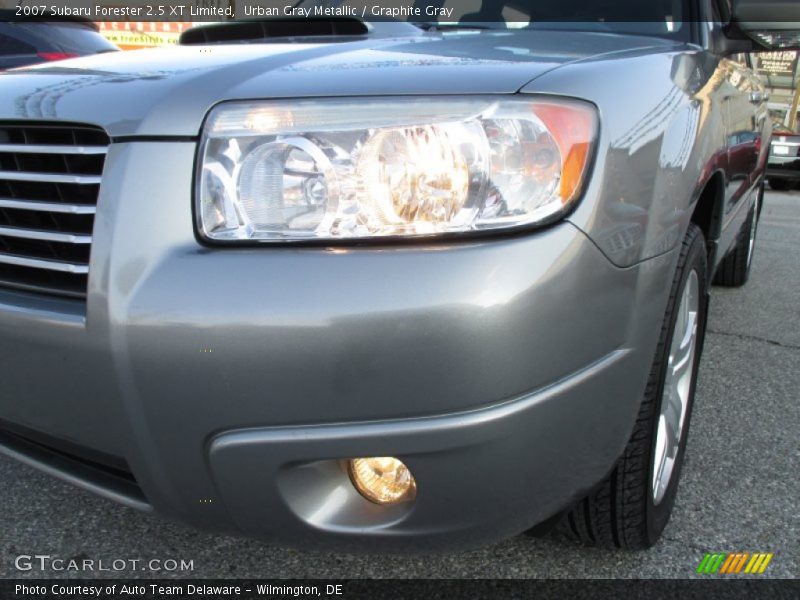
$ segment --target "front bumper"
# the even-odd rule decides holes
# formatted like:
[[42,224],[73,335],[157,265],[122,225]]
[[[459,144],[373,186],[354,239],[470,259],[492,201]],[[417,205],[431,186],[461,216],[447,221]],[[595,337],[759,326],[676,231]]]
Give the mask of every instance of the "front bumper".
[[[585,235],[568,222],[525,236],[428,246],[325,248],[204,248],[195,239],[190,212],[194,143],[138,143],[112,144],[107,160],[96,219],[86,305],[0,290],[0,419],[127,463],[146,501],[112,488],[0,437],[0,449],[105,495],[209,528],[277,538],[289,543],[392,550],[476,545],[515,534],[555,514],[604,477],[624,448],[633,425],[655,347],[675,258],[672,252],[623,270],[612,265]],[[397,455],[409,465],[419,484],[415,503],[387,508],[369,504],[354,493],[341,467],[341,459],[373,455]]]

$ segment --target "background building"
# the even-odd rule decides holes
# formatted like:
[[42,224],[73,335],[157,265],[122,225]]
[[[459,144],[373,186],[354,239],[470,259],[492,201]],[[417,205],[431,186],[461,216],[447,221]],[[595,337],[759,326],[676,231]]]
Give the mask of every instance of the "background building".
[[797,130],[798,114],[798,101],[800,97],[800,91],[798,77],[798,65],[800,53],[793,51],[778,51],[774,52],[757,53],[753,55],[753,63],[759,74],[767,85],[770,96],[768,106],[775,120],[780,122],[794,130]]

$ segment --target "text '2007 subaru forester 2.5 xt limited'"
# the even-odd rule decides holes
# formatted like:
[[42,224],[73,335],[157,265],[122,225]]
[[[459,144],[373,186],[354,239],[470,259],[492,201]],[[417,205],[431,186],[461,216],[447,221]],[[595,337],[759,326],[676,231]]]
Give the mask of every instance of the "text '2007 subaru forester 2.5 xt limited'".
[[0,74],[0,447],[4,453],[115,500],[204,527],[300,544],[385,551],[467,547],[491,542],[558,519],[580,539],[612,547],[645,548],[659,539],[675,500],[703,341],[709,284],[742,285],[749,275],[770,136],[763,86],[736,53],[797,44],[792,32],[755,0],[620,0],[608,14],[593,1],[563,2],[584,20],[538,19],[551,2],[485,0],[479,13],[465,14],[454,23],[374,22],[335,18],[223,23],[189,30],[178,48],[94,56]]

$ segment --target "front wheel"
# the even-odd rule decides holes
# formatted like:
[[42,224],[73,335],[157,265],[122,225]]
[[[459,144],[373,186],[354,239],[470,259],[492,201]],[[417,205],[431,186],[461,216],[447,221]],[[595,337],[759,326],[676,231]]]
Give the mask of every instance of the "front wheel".
[[559,528],[589,544],[628,549],[649,548],[659,539],[669,519],[675,500],[686,444],[705,329],[707,304],[706,251],[704,236],[698,227],[691,223],[682,245],[654,360],[632,435],[621,458],[610,475],[591,493],[566,514]]

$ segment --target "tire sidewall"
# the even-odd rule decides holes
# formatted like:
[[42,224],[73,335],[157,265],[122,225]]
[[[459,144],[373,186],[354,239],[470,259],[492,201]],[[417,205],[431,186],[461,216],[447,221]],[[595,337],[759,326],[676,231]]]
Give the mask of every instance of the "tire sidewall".
[[769,185],[772,190],[777,191],[784,191],[789,190],[792,186],[792,182],[788,180],[780,179],[773,179],[768,180]]
[[[651,423],[650,438],[651,438],[648,461],[649,465],[645,487],[646,505],[647,538],[650,544],[654,543],[660,536],[667,524],[675,501],[685,453],[693,407],[698,373],[698,367],[702,353],[705,334],[708,303],[708,280],[706,264],[705,247],[702,234],[698,234],[695,238],[683,262],[677,266],[676,277],[680,271],[676,295],[671,294],[671,304],[668,308],[669,320],[666,339],[661,350],[661,367]],[[675,463],[669,484],[664,496],[659,504],[654,504],[652,489],[652,482],[654,467],[655,447],[668,360],[678,313],[678,308],[690,274],[693,270],[697,272],[700,296],[698,322],[698,335],[685,419]]]

